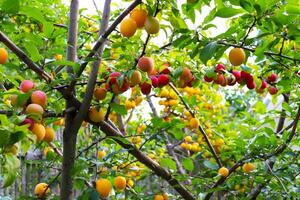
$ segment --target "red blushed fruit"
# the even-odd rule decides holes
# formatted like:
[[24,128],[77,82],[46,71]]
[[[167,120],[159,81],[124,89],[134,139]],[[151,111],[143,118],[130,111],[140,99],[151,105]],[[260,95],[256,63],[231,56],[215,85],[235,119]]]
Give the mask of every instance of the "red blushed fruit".
[[139,57],[138,64],[139,69],[145,72],[151,72],[154,67],[154,63],[152,58],[144,56],[140,58]]
[[300,76],[300,71],[296,74],[299,76]]
[[226,68],[224,64],[220,63],[218,64],[217,65],[215,69],[215,72],[222,73],[225,69],[226,71]]
[[263,79],[262,82],[260,89],[264,90],[267,86],[267,84],[266,80]]
[[254,89],[256,86],[255,82],[253,81],[251,82],[247,82],[247,88],[250,90]]
[[217,75],[218,76],[214,79],[214,83],[218,84],[222,85],[220,84],[224,84],[225,80],[225,78],[223,74],[221,74]]
[[119,72],[112,72],[109,76],[109,83],[111,84],[115,84],[116,82],[117,77],[121,76],[121,73]]
[[211,78],[206,75],[205,74],[204,79],[206,82],[212,82],[214,80],[212,76]]
[[164,67],[162,71],[159,73],[164,74],[170,74],[171,72],[171,68],[169,67]]
[[168,84],[169,83],[169,79],[168,75],[164,74],[162,74],[158,76],[158,83],[159,87],[162,87]]
[[46,106],[47,98],[45,92],[37,90],[38,91],[34,91],[31,95],[31,102],[37,104],[42,105],[40,106],[44,107]]
[[157,77],[155,76],[150,76],[151,82],[153,87],[156,87],[154,88],[158,87],[159,83],[159,81]]
[[239,79],[241,79],[241,72],[237,70],[232,70],[231,74],[232,73],[238,82]]
[[140,88],[142,93],[145,95],[146,95],[150,94],[151,90],[151,84],[150,84],[146,82],[145,82],[141,84],[140,83]]
[[32,119],[28,118],[27,118],[19,125],[24,125],[28,124],[31,126],[28,127],[30,131],[32,129],[34,125],[34,121]]
[[110,86],[109,83],[106,83],[105,86],[105,88],[108,92],[111,88]]
[[273,73],[268,77],[268,81],[272,83],[276,81],[277,79],[277,75],[274,73]]
[[124,92],[128,90],[130,86],[129,81],[125,78],[123,81],[123,86],[122,84],[121,88],[117,82],[116,83],[111,85],[111,90],[112,88],[113,93],[118,94],[124,93]]
[[192,84],[195,79],[194,75],[193,77],[192,75],[192,79],[187,83],[186,84],[187,87],[192,87]]
[[21,91],[25,93],[27,93],[27,92],[35,87],[34,83],[30,80],[25,80],[23,81],[22,81],[19,88],[20,90]]
[[278,91],[278,89],[274,86],[270,86],[268,89],[268,90],[271,95],[275,95]]

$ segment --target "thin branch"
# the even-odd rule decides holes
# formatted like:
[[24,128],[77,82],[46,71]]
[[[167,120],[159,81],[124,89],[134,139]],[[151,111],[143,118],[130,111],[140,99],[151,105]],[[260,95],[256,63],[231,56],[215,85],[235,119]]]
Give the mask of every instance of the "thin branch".
[[15,44],[1,31],[0,32],[0,41],[4,44],[21,60],[32,70],[45,80],[49,84],[52,80],[51,76],[43,70],[35,63],[29,58],[27,54],[23,51]]
[[[202,134],[205,140],[205,141],[209,148],[211,153],[212,153],[216,161],[220,168],[221,167],[223,166],[221,161],[211,143],[207,135],[201,125],[198,126],[199,130]],[[182,103],[183,103],[185,107],[189,112],[193,118],[195,118],[195,114],[194,113],[187,103],[185,101],[182,96],[176,88],[172,83],[169,83],[169,85],[173,90],[179,97]]]
[[[144,154],[131,143],[128,141],[124,142],[124,138],[120,132],[116,130],[107,123],[107,122],[104,121],[97,124],[104,133],[109,136],[112,136],[113,141],[114,140],[125,149],[128,149],[128,152],[134,156],[138,160],[149,168],[157,175],[165,180],[181,195],[183,199],[188,200],[195,200],[195,199],[191,193],[182,185],[180,183],[176,178],[171,175],[168,171],[163,168],[157,163]],[[122,138],[123,139],[118,139],[118,138]]]
[[249,28],[244,38],[243,39],[241,44],[240,46],[241,48],[244,44],[251,31],[255,25],[257,21],[257,19],[254,15],[254,20],[250,27]]
[[[283,58],[296,62],[300,62],[300,59],[290,57],[285,55],[280,55],[279,53],[269,52],[271,51],[267,51],[262,53],[266,54],[264,55],[271,56],[275,56]],[[217,41],[217,43],[225,46],[229,46],[239,48],[241,48],[251,52],[255,52],[255,49],[254,49],[244,46],[241,47],[239,44],[236,44],[228,43],[224,41]]]
[[269,162],[265,162],[267,166],[269,171],[278,181],[285,192],[285,194],[288,194],[288,192],[286,188],[280,178],[274,173],[272,169],[273,168],[273,164],[271,167],[268,163]]

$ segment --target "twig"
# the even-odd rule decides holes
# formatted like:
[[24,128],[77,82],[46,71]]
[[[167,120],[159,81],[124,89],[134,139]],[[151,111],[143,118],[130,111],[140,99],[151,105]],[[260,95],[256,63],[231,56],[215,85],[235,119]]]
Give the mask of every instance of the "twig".
[[32,70],[45,80],[49,84],[52,80],[51,76],[43,70],[35,63],[29,58],[27,54],[26,54],[15,44],[1,31],[0,32],[0,41],[4,44],[21,60]]
[[273,171],[272,169],[273,165],[272,168],[268,163],[267,161],[265,162],[268,168],[268,169],[272,175],[276,178],[285,192],[285,194],[288,194],[288,192],[281,180]]
[[257,19],[254,15],[254,20],[250,27],[249,28],[244,38],[243,39],[241,44],[240,46],[241,48],[244,44],[251,31],[255,25],[257,21]]
[[[205,141],[209,148],[211,153],[212,153],[216,161],[220,168],[221,167],[223,166],[220,159],[216,153],[215,150],[212,145],[207,135],[201,125],[199,125],[198,129],[202,134],[205,140]],[[179,97],[181,101],[184,105],[185,107],[189,112],[193,118],[195,118],[195,114],[194,113],[187,103],[185,101],[182,96],[176,88],[172,83],[169,83],[169,85],[173,90]]]

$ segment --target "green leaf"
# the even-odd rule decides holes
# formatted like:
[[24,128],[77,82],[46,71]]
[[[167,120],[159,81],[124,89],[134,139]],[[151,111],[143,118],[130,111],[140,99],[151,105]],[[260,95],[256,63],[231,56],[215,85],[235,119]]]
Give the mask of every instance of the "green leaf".
[[208,168],[213,170],[217,170],[219,168],[218,165],[207,160],[205,160],[203,164]]
[[40,56],[39,51],[36,46],[31,43],[27,43],[27,41],[24,45],[27,51],[30,55],[33,61],[36,62],[41,59],[41,54]]
[[121,115],[126,115],[127,113],[126,107],[124,105],[120,105],[115,103],[112,103],[111,106],[112,110]]
[[5,188],[13,184],[16,178],[17,174],[17,172],[15,171],[9,171],[8,173],[4,173],[4,179],[3,186],[1,187]]
[[253,7],[251,3],[252,2],[250,2],[246,0],[240,0],[240,6],[245,10],[249,12],[252,12],[253,11]]
[[162,167],[166,167],[172,170],[176,171],[177,168],[176,165],[175,161],[170,158],[163,158],[160,160],[160,164]]
[[194,164],[192,159],[190,158],[184,158],[182,161],[183,166],[186,170],[191,171],[193,171],[194,167]]
[[232,17],[236,15],[244,12],[244,10],[243,9],[239,9],[227,7],[223,7],[225,8],[222,8],[216,12],[215,16],[223,18],[227,18]]
[[40,9],[33,7],[25,6],[21,8],[20,12],[28,17],[34,18],[36,20],[42,23],[46,23],[46,21]]
[[2,10],[7,13],[11,13],[14,14],[18,12],[19,10],[20,5],[19,0],[6,0],[2,3],[1,8]]
[[215,52],[216,52],[217,48],[217,42],[211,42],[205,46],[201,51],[200,55],[200,59],[204,64],[208,63],[206,62],[213,57]]

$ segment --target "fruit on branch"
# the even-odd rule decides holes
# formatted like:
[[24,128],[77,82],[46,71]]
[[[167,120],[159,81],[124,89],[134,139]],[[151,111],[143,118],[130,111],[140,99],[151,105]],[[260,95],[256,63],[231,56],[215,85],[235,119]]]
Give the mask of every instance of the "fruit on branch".
[[158,76],[158,83],[159,87],[162,87],[168,84],[169,82],[169,76],[165,74],[162,74]]
[[147,11],[143,9],[137,9],[137,8],[133,10],[130,13],[130,18],[134,20],[135,21],[138,28],[142,28],[145,24],[147,16]]
[[236,80],[237,81],[241,79],[241,72],[237,70],[232,70],[232,74],[233,74]]
[[277,74],[273,73],[269,76],[268,75],[268,80],[271,84],[272,83],[276,82],[277,78]]
[[249,81],[251,82],[247,82],[247,88],[250,90],[254,89],[256,87],[256,83],[253,81]]
[[154,67],[154,63],[152,58],[144,56],[140,58],[139,58],[138,62],[138,66],[140,70],[146,72],[150,72],[152,71]]
[[36,91],[34,91],[31,95],[31,102],[37,104],[38,104],[43,107],[47,106],[46,105],[47,99],[45,92],[38,90]]
[[133,36],[135,33],[137,29],[137,25],[135,21],[131,18],[125,18],[127,19],[123,19],[120,25],[120,31],[123,36],[128,38]]
[[262,90],[266,88],[267,87],[267,83],[266,80],[263,79],[261,85],[260,89],[262,89]]
[[98,159],[101,159],[105,157],[106,156],[106,152],[103,150],[99,151],[98,150],[97,155]]
[[229,59],[230,63],[234,66],[238,66],[242,64],[245,60],[246,56],[244,50],[241,48],[233,48],[229,53]]
[[215,68],[215,72],[219,73],[223,73],[226,69],[225,65],[222,63],[221,63],[217,64],[217,66]]
[[191,118],[189,124],[189,126],[193,129],[197,129],[198,128],[200,123],[198,119],[196,118]]
[[127,182],[127,185],[132,188],[134,185],[134,181],[131,179],[130,178]]
[[47,157],[50,152],[53,153],[54,153],[54,152],[53,148],[49,147],[45,147],[43,151],[43,156],[46,157]]
[[56,54],[54,57],[56,61],[58,61],[62,60],[62,55],[60,54]]
[[114,187],[118,190],[116,191],[121,191],[125,189],[126,187],[126,180],[125,178],[121,176],[118,176],[114,178]]
[[226,81],[229,86],[232,86],[236,84],[236,78],[232,75],[226,77]]
[[159,195],[161,194],[157,195],[159,194],[155,195],[153,199],[154,200],[164,200],[164,199],[163,195]]
[[154,88],[158,87],[159,83],[159,81],[157,77],[153,75],[151,76],[150,77],[150,78],[152,85]]
[[218,170],[218,174],[224,177],[227,177],[229,175],[229,171],[226,167],[222,167]]
[[135,101],[131,100],[133,101],[126,99],[125,104],[126,109],[128,110],[132,109],[136,107]]
[[55,137],[56,137],[56,133],[55,133],[54,129],[53,129],[50,127],[46,127],[45,130],[45,135],[43,139],[45,142],[50,142],[54,141]]
[[277,94],[278,90],[275,86],[270,86],[268,89],[269,93],[272,95],[273,95]]
[[42,115],[44,111],[43,107],[38,104],[32,103],[33,104],[29,104],[26,108],[26,113],[29,114],[35,114],[41,116],[42,116]]
[[108,197],[110,192],[112,188],[112,186],[111,182],[107,179],[98,179],[96,182],[96,189],[98,193],[101,198],[106,198]]
[[151,90],[151,84],[150,84],[146,82],[143,83],[139,85],[142,93],[145,95],[146,95],[150,94]]
[[2,48],[0,48],[0,64],[5,64],[7,62],[8,58],[8,51],[7,53],[6,49]]
[[193,75],[189,68],[185,67],[184,67],[181,74],[180,79],[181,79],[186,83],[190,82],[193,78]]
[[223,74],[218,74],[216,78],[214,79],[214,83],[221,85],[222,85],[226,84],[226,80]]
[[163,196],[164,200],[168,200],[169,198],[169,197],[168,193],[164,193]]
[[192,137],[190,136],[185,136],[184,139],[184,141],[188,143],[191,142],[192,142]]
[[95,88],[94,92],[94,96],[97,101],[104,100],[106,96],[107,91],[106,89],[101,87],[96,87],[98,88]]
[[91,107],[88,112],[88,116],[91,121],[98,123],[104,120],[105,114],[103,110],[103,109],[100,108],[99,110],[95,107]]
[[211,82],[215,79],[212,77],[208,77],[208,75],[204,75],[204,80],[207,82]]
[[32,129],[34,125],[34,120],[29,118],[27,118],[19,125],[27,125],[28,124],[29,125],[28,129],[31,130],[32,130]]
[[117,81],[117,77],[121,76],[121,73],[119,72],[113,72],[109,75],[109,79],[107,80],[109,80],[109,84],[111,84],[111,85],[116,83]]
[[145,29],[148,34],[157,34],[159,32],[160,26],[159,22],[155,17],[149,16],[146,18],[145,25]]
[[127,78],[124,78],[123,81],[122,87],[121,85],[120,87],[118,82],[117,82],[111,86],[112,90],[114,94],[119,94],[123,93],[129,89],[130,85]]
[[42,124],[36,123],[34,123],[34,125],[31,131],[33,132],[31,133],[34,133],[37,139],[37,141],[42,141],[44,139],[46,132],[45,128]]
[[130,84],[131,86],[135,86],[141,83],[142,79],[142,77],[141,73],[137,70],[135,70],[131,75],[130,80]]
[[25,93],[27,93],[27,92],[35,87],[34,83],[30,80],[25,80],[23,81],[22,81],[19,88],[20,90],[21,91]]
[[170,74],[171,72],[171,68],[167,66],[164,66],[164,67],[161,71],[160,73],[163,74]]
[[242,167],[242,168],[245,173],[249,173],[253,171],[255,169],[255,165],[254,165],[251,163],[245,163]]
[[35,195],[39,198],[44,198],[50,193],[50,189],[46,183],[40,183],[36,185],[34,191]]

